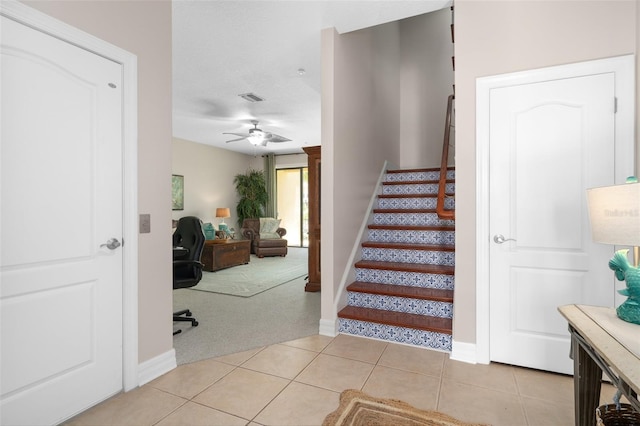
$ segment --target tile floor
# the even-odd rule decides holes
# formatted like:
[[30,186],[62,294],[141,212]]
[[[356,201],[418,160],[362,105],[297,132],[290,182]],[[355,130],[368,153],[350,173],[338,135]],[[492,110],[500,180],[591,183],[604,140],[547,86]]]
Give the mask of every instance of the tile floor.
[[[68,421],[67,426],[96,425],[155,425],[159,426],[182,425],[194,426],[203,425],[320,425],[325,416],[337,408],[341,391],[350,388],[360,389],[374,396],[401,399],[421,409],[435,409],[466,421],[510,426],[523,425],[550,426],[573,425],[573,383],[571,377],[499,364],[475,365],[449,360],[449,354],[345,335],[333,338],[317,335],[235,354],[184,365],[135,390],[116,396]],[[603,385],[603,400],[610,404],[614,389],[609,385]]]

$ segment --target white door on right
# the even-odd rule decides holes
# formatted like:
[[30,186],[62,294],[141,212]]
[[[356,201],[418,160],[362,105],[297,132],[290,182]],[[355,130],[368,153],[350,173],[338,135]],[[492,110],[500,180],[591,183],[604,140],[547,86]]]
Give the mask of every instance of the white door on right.
[[570,341],[566,323],[557,311],[557,306],[573,303],[606,306],[613,306],[615,289],[612,275],[607,263],[613,252],[612,247],[592,242],[586,200],[586,188],[615,184],[615,73],[603,73],[591,75],[503,87],[492,90],[490,96],[490,201],[490,359],[494,361],[569,374],[574,370],[569,355]]

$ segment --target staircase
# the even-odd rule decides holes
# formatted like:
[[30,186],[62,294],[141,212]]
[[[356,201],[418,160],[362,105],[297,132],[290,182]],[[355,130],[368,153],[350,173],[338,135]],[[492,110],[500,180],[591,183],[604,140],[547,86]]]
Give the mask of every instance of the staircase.
[[[348,305],[338,313],[339,332],[441,350],[451,351],[455,254],[454,250],[455,232],[454,221],[438,219],[436,205],[440,168],[387,171],[373,216],[373,223],[368,228],[368,240],[362,244],[362,259],[355,264],[356,280],[347,287]],[[448,168],[446,176],[446,191],[445,208],[453,211],[454,205],[455,171]]]

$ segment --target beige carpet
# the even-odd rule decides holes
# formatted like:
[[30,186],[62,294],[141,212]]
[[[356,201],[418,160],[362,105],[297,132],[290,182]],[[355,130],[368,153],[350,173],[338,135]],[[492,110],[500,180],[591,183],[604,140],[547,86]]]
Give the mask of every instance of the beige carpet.
[[200,283],[190,289],[243,297],[250,297],[296,279],[307,275],[308,252],[306,248],[289,247],[287,257],[278,256],[259,258],[255,255],[251,255],[249,264],[240,265],[214,272],[204,272]]
[[434,411],[420,410],[402,401],[397,400],[376,398],[357,390],[346,390],[341,393],[339,406],[337,410],[327,416],[323,422],[323,426],[380,426],[384,425],[403,426],[480,426],[473,423],[465,423],[445,414]]

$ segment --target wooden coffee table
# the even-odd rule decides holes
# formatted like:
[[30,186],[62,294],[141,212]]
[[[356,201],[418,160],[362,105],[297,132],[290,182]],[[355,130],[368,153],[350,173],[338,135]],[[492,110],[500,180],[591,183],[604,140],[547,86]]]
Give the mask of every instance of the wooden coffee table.
[[206,240],[203,250],[201,261],[204,265],[204,270],[211,272],[230,267],[249,263],[250,259],[250,240],[237,240],[230,239],[226,240]]

